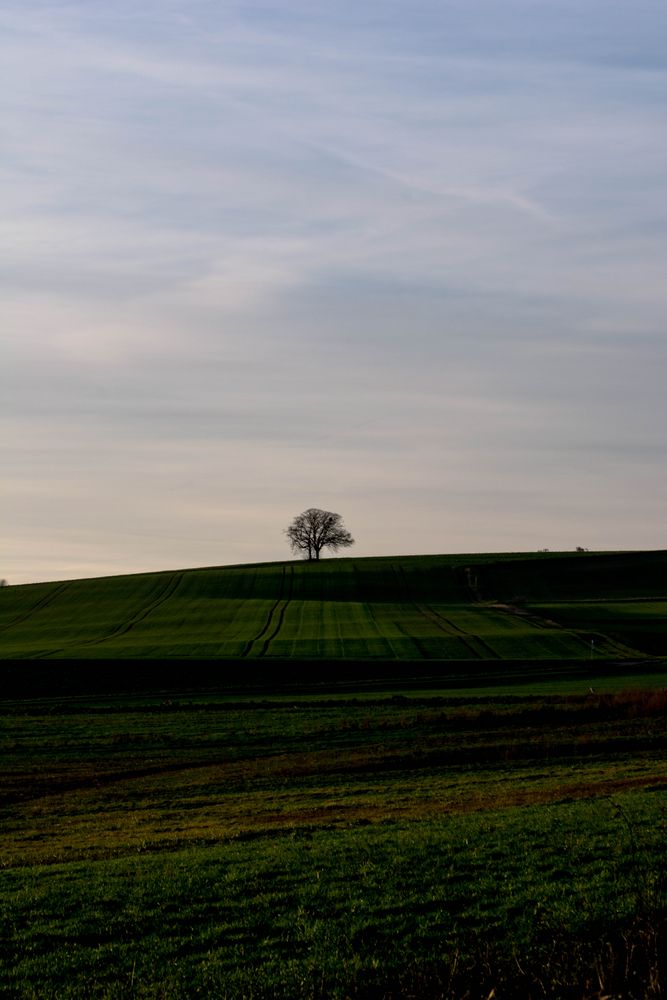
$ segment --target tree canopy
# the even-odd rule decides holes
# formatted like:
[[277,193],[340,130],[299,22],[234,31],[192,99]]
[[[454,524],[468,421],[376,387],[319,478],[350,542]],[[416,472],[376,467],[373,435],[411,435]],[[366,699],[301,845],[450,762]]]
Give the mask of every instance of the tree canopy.
[[309,561],[319,560],[321,549],[326,548],[336,551],[354,544],[354,540],[351,535],[346,529],[340,514],[315,508],[309,508],[294,518],[290,525],[285,531],[293,551]]

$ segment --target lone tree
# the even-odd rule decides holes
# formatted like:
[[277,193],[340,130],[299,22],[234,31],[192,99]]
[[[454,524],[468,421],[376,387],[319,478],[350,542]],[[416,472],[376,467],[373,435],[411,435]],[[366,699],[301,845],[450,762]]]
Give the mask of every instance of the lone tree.
[[309,508],[294,518],[290,525],[285,531],[292,549],[296,553],[301,554],[304,559],[313,560],[319,560],[321,549],[329,548],[336,552],[339,548],[350,547],[355,541],[344,526],[341,515],[335,513],[314,508]]

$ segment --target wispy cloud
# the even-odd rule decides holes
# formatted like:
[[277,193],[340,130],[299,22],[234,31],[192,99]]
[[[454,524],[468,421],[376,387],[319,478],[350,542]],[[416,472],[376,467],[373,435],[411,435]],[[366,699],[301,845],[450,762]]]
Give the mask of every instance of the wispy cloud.
[[659,43],[667,8],[658,3],[550,2],[415,3],[326,4],[270,1],[259,8],[213,3],[75,0],[67,4],[9,1],[0,12],[3,140],[0,162],[0,335],[5,359],[3,397],[13,423],[5,467],[10,581],[166,565],[281,557],[283,521],[309,502],[343,511],[362,551],[665,544],[659,498],[667,483],[660,431],[666,419],[659,375],[664,369],[665,93],[667,70]]

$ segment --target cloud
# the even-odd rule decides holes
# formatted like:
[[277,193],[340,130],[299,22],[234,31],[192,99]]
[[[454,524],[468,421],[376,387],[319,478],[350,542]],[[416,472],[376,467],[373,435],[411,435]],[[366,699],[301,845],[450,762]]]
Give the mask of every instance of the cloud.
[[206,3],[73,2],[66,5],[9,2],[0,14],[6,82],[0,97],[5,133],[0,167],[3,395],[13,423],[5,470],[9,499],[5,523],[16,542],[5,575],[10,579],[283,556],[280,527],[310,502],[343,512],[364,553],[524,546],[664,544],[661,511],[664,342],[665,65],[658,44],[666,8],[645,0],[637,7],[606,3],[479,3],[417,1],[408,15],[399,3],[264,3],[260,8]]

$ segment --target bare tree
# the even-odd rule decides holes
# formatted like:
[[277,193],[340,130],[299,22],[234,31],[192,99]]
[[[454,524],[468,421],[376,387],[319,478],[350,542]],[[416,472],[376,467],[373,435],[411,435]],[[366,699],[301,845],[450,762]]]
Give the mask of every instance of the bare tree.
[[309,561],[319,560],[321,549],[329,548],[336,552],[339,548],[350,547],[355,541],[344,526],[341,515],[335,513],[314,508],[309,508],[294,518],[291,524],[285,531],[293,551]]

